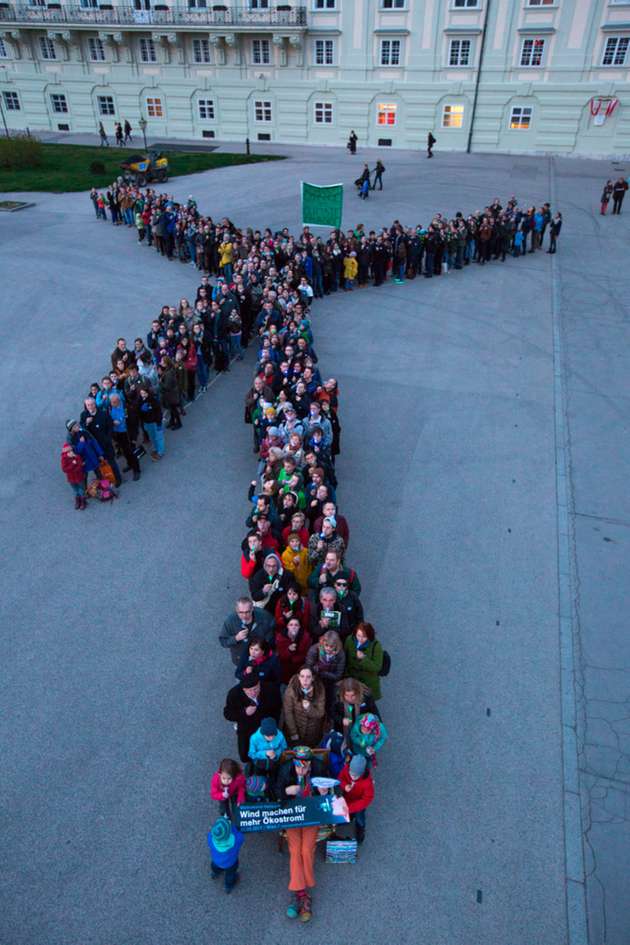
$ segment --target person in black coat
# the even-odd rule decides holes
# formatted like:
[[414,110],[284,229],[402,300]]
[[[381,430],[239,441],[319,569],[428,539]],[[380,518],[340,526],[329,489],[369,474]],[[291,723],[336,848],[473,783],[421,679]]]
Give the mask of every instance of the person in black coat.
[[271,717],[278,723],[281,711],[281,701],[279,687],[274,683],[261,681],[255,672],[250,674],[229,690],[224,709],[225,719],[236,724],[239,756],[243,763],[248,763],[249,738],[259,728],[263,718]]
[[262,568],[256,572],[249,580],[249,586],[252,599],[257,606],[262,607],[273,615],[275,611],[276,602],[294,580],[292,575],[285,572],[282,567],[281,561],[276,553],[272,552],[265,556]]
[[336,698],[333,704],[330,718],[332,727],[338,733],[347,736],[353,724],[362,714],[373,713],[377,718],[381,718],[377,705],[368,687],[356,679],[346,677],[337,684]]
[[108,411],[103,407],[97,407],[94,397],[88,397],[84,402],[84,409],[81,413],[80,418],[81,426],[97,440],[105,458],[112,468],[115,478],[115,486],[120,486],[122,479],[120,470],[116,461],[112,435],[113,431],[113,424]]

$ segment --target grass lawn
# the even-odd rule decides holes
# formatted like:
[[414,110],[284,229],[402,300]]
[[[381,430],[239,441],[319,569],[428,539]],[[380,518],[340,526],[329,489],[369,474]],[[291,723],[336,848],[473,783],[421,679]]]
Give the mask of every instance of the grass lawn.
[[[34,168],[12,169],[0,168],[0,192],[24,191],[63,192],[87,190],[92,187],[105,188],[120,174],[120,162],[134,154],[143,154],[142,148],[126,149],[57,144],[42,144],[43,160],[41,166]],[[209,152],[167,152],[170,170],[169,176],[174,177],[222,167],[282,159],[279,155],[252,155]],[[101,161],[107,170],[105,174],[92,174],[88,168],[93,161]]]

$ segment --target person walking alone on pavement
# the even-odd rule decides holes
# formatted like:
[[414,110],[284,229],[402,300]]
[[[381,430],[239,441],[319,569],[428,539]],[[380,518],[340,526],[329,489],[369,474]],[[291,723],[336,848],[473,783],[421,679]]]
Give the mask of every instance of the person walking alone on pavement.
[[623,178],[619,178],[613,186],[612,194],[613,200],[613,208],[612,213],[618,215],[620,214],[625,194],[628,189],[628,182]]
[[351,154],[356,154],[357,137],[355,131],[351,130],[347,145],[347,147]]
[[118,121],[115,125],[115,139],[118,146],[122,147],[124,142],[123,139],[123,132],[121,124]]
[[374,171],[374,181],[371,189],[375,191],[377,183],[379,184],[379,190],[383,190],[382,175],[385,171],[385,167],[379,159],[377,162]]
[[124,126],[124,144],[132,143],[132,128],[129,121],[125,119]]
[[427,139],[427,157],[432,159],[433,155],[433,148],[436,142],[436,139],[431,131],[429,131]]
[[108,137],[101,120],[99,123],[98,131],[100,138],[100,145],[101,147],[105,146],[110,147]]

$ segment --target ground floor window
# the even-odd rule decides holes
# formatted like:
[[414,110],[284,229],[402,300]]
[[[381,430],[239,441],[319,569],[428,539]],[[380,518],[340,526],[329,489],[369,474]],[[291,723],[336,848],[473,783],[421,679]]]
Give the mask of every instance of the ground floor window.
[[113,96],[103,95],[97,96],[99,114],[105,116],[115,115],[115,108]]
[[397,105],[390,103],[379,103],[377,106],[377,125],[381,126],[386,125],[392,126],[396,124],[396,119]]
[[443,106],[442,123],[442,127],[447,128],[460,128],[463,126],[464,110],[464,105],[458,104],[447,104]]
[[530,107],[514,106],[511,111],[509,127],[514,130],[527,130],[530,126],[532,114],[532,108]]
[[333,105],[330,103],[315,102],[314,113],[315,123],[320,124],[332,124],[333,120]]
[[18,93],[11,91],[5,91],[3,94],[4,104],[7,111],[16,111],[20,110],[20,105]]
[[199,118],[203,120],[214,120],[215,116],[214,105],[214,101],[210,99],[199,99],[198,104]]
[[163,106],[161,98],[157,97],[148,97],[146,100],[148,118],[163,118]]
[[65,94],[58,93],[54,93],[50,95],[51,104],[53,112],[58,113],[67,113],[68,109],[67,100]]
[[263,100],[256,100],[254,104],[255,108],[255,120],[258,122],[272,122],[272,105],[271,101]]

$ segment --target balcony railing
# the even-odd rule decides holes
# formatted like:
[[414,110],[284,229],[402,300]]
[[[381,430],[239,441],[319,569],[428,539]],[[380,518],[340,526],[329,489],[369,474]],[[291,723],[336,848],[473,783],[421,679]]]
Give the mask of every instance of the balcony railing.
[[50,3],[46,6],[5,4],[0,2],[0,21],[30,24],[58,24],[135,26],[152,25],[183,25],[233,28],[243,26],[253,28],[306,27],[306,8],[301,6],[269,9],[254,9],[243,7],[217,9],[217,4],[210,8],[190,8],[177,5],[157,4],[152,10],[139,10],[129,6],[104,5],[93,7]]

